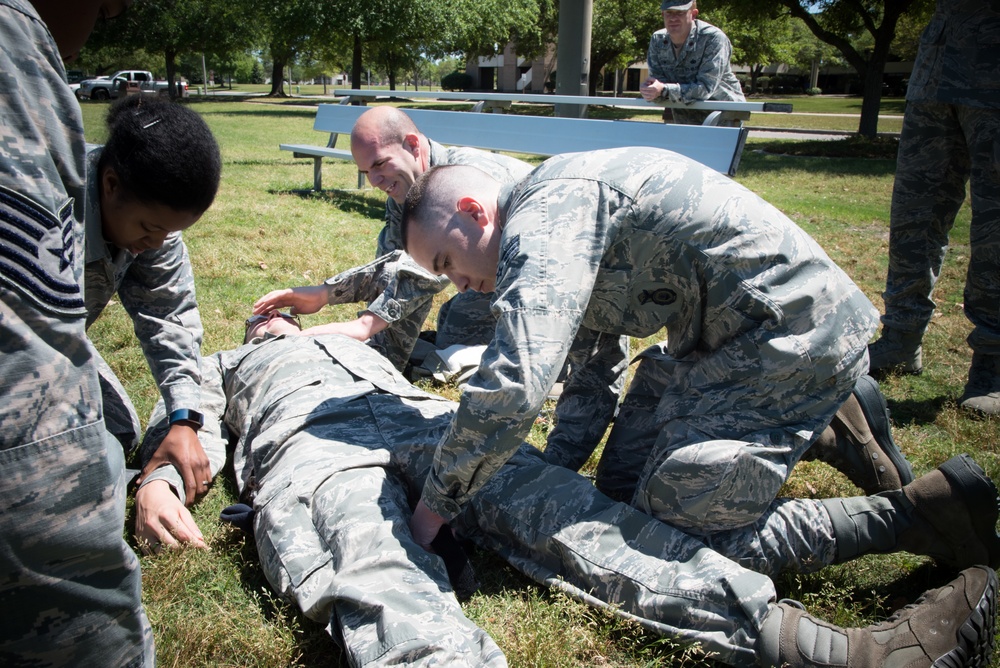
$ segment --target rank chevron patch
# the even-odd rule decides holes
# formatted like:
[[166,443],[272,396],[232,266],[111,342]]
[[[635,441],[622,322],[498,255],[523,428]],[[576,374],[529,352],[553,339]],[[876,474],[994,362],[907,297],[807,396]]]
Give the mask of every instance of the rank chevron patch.
[[0,281],[15,289],[48,311],[66,315],[84,315],[85,307],[75,269],[74,221],[72,217],[72,200],[68,200],[56,215],[24,196],[0,185]]

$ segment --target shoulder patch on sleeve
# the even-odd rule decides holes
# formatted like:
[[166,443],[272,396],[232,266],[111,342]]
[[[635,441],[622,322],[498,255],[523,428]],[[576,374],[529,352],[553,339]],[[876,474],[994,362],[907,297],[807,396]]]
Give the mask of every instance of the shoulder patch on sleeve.
[[75,221],[72,217],[72,200],[68,200],[57,213],[50,212],[32,200],[8,188],[0,186],[0,281],[15,289],[48,311],[66,315],[83,315],[85,310],[76,268],[76,240],[74,232]]

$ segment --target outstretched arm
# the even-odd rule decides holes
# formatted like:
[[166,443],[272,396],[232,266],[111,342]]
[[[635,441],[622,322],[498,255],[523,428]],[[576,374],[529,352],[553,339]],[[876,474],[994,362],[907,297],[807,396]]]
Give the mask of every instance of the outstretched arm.
[[[155,459],[156,450],[153,446],[161,446],[163,435],[167,433],[166,415],[162,399],[155,408],[148,427],[140,452],[150,459],[144,470],[144,477],[136,493],[136,519],[135,532],[145,551],[153,550],[162,544],[190,543],[200,547],[205,547],[202,535],[184,504],[189,486],[176,466],[168,462],[157,463]],[[196,481],[198,492],[204,492],[211,480],[225,464],[229,433],[224,422],[226,406],[220,355],[202,358],[201,408],[205,416],[205,424],[197,434],[197,439],[207,456],[209,463],[208,474]]]
[[211,479],[212,474],[209,460],[194,429],[186,424],[174,424],[167,432],[152,458],[144,467],[137,481],[140,485],[149,473],[164,465],[170,465],[177,469],[178,474],[182,478],[186,492],[184,504],[191,505],[195,500],[197,494],[206,492],[207,486],[200,483]]
[[382,318],[365,310],[357,319],[349,321],[328,323],[307,328],[301,331],[301,335],[312,336],[326,334],[342,334],[363,342],[386,328],[390,324]]
[[207,549],[202,533],[188,510],[177,496],[169,483],[165,480],[155,480],[142,487],[136,492],[135,501],[136,518],[135,535],[142,550],[148,554],[157,550],[162,546],[175,547],[182,543],[190,544],[195,547]]
[[253,314],[263,314],[289,307],[294,314],[312,314],[318,311],[329,302],[329,293],[327,284],[323,284],[316,286],[307,286],[274,290],[259,298],[253,305]]

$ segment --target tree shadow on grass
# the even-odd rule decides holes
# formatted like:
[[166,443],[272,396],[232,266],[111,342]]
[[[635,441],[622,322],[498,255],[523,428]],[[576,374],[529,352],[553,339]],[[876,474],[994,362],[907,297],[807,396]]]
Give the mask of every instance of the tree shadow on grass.
[[747,144],[741,158],[739,170],[740,176],[776,174],[790,169],[820,174],[827,173],[840,177],[859,176],[892,176],[896,171],[895,140],[884,141],[880,138],[873,142],[863,138],[852,137],[847,139],[825,140],[781,140],[769,142],[754,141]]
[[[314,107],[305,108],[300,105],[293,107],[285,107],[273,104],[261,104],[254,108],[248,108],[206,109],[202,107],[197,110],[199,114],[205,116],[219,115],[234,116],[261,117],[278,119],[283,118],[306,118],[311,119],[315,118],[316,112]],[[219,100],[219,102],[232,102],[240,100]]]
[[382,219],[385,214],[385,203],[372,198],[363,191],[355,190],[328,189],[318,192],[309,189],[293,190],[279,190],[273,189],[268,191],[270,194],[283,195],[296,195],[303,199],[323,201],[346,213],[355,213],[369,218]]

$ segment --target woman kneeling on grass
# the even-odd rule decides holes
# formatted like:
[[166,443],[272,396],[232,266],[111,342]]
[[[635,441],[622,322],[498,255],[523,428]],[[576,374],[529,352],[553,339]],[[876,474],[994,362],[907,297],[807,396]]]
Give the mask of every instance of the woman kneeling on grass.
[[[148,470],[168,462],[175,464],[184,475],[189,503],[208,488],[209,464],[195,433],[200,424],[200,348],[203,331],[196,300],[191,264],[180,232],[192,226],[212,204],[220,182],[221,158],[217,143],[201,116],[188,108],[162,97],[134,94],[115,103],[107,113],[108,141],[88,151],[88,186],[86,207],[85,294],[88,329],[116,294],[133,322],[134,330],[171,417],[171,430]],[[126,457],[138,442],[140,428],[134,407],[111,368],[100,359],[102,392],[107,429],[122,443]]]

